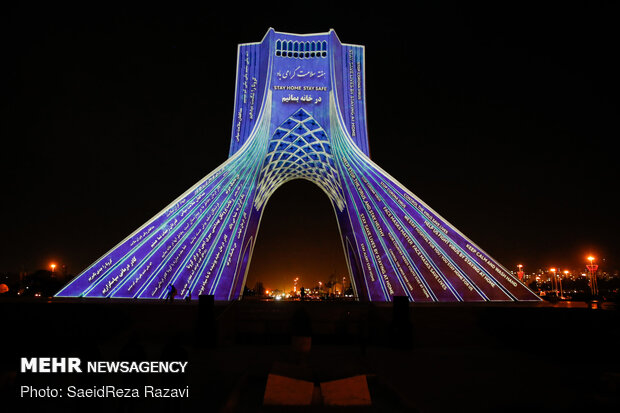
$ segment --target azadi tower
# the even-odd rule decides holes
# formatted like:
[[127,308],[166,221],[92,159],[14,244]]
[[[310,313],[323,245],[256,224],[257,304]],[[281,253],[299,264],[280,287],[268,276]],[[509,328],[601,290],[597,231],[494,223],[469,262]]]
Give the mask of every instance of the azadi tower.
[[260,43],[239,44],[234,110],[229,158],[151,219],[87,268],[58,293],[59,297],[106,297],[162,299],[172,283],[181,297],[211,295],[217,300],[234,300],[242,295],[265,204],[277,188],[290,180],[305,179],[317,184],[330,199],[336,216],[352,284],[357,298],[363,301],[391,301],[393,296],[407,296],[414,302],[536,301],[540,299],[501,265],[370,159],[366,122],[364,46],[342,44],[335,32],[305,35],[282,33],[270,29]]

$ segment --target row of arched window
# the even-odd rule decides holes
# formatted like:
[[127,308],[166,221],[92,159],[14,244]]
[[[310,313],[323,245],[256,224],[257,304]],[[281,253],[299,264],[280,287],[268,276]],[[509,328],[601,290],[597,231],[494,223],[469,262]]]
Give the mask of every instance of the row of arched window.
[[275,52],[276,56],[295,58],[302,58],[327,57],[327,41],[309,41],[303,42],[282,40],[278,39],[276,42]]

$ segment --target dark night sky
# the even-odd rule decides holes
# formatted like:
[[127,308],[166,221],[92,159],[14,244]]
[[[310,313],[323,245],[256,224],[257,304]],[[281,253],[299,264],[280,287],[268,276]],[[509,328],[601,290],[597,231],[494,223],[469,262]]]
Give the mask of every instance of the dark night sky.
[[[227,158],[232,120],[237,43],[260,41],[268,28],[295,33],[325,32],[333,27],[343,42],[366,45],[367,114],[372,159],[509,269],[522,262],[529,270],[550,266],[571,267],[583,264],[585,254],[594,253],[609,271],[620,267],[618,211],[618,151],[612,144],[618,137],[617,9],[596,2],[562,3],[544,8],[520,2],[473,6],[434,2],[408,11],[379,9],[330,13],[325,2],[309,12],[291,4],[276,14],[238,7],[237,13],[179,6],[120,7],[102,6],[15,6],[2,16],[3,43],[1,176],[2,182],[0,271],[36,270],[53,259],[78,273]],[[335,219],[327,197],[310,184],[293,182],[278,190],[266,208],[249,278],[268,280],[267,272],[287,278],[300,271],[320,273],[345,271]]]

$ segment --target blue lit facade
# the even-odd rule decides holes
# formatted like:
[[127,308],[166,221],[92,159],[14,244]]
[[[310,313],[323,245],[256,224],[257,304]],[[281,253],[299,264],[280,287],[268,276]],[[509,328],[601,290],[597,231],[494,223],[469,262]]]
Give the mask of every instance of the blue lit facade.
[[299,35],[277,32],[271,28],[260,43],[239,44],[235,101],[229,159],[183,194],[162,211],[92,264],[56,295],[62,297],[105,297],[159,299],[165,297],[169,285],[173,284],[181,297],[209,294],[220,300],[234,300],[242,294],[263,211],[269,198],[279,186],[293,179],[306,179],[318,185],[328,196],[334,209],[355,294],[360,300],[391,301],[393,295],[408,296],[413,302],[502,301],[535,301],[540,299],[502,266],[369,159],[365,98],[364,47],[341,43],[334,31],[320,34]]

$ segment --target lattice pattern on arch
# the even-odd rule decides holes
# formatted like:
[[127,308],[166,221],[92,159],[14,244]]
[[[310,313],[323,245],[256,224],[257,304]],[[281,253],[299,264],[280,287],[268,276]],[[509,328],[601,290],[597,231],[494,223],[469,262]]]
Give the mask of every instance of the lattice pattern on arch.
[[254,205],[256,209],[260,209],[277,188],[286,182],[295,179],[306,179],[315,183],[325,191],[341,212],[345,208],[345,202],[343,192],[330,145],[326,132],[310,114],[301,107],[277,128],[270,140],[267,154],[260,173],[258,187]]

